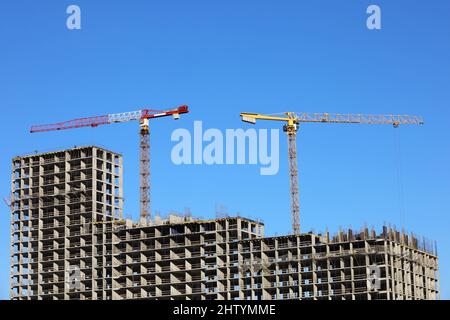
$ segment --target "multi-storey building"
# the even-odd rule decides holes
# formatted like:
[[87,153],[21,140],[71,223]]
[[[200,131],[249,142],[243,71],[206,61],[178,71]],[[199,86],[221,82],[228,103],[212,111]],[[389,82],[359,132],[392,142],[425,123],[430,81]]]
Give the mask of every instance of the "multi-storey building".
[[138,224],[134,225],[130,220],[114,234],[113,257],[113,299],[149,298],[168,299],[172,298],[181,299],[231,299],[236,296],[230,288],[234,288],[238,283],[234,274],[239,265],[239,258],[240,240],[261,238],[263,234],[263,225],[254,221],[240,218],[232,218],[208,220],[197,220],[187,217],[170,216],[164,220],[155,220],[145,226]]
[[420,243],[416,238],[386,227],[377,235],[374,230],[340,232],[335,236],[308,233],[300,235],[264,237],[264,223],[239,217],[204,220],[172,215],[165,219],[157,218],[151,221],[122,220],[122,161],[120,155],[97,147],[83,147],[63,151],[13,158],[11,254],[11,299],[180,299],[199,300],[218,299],[263,300],[284,299],[439,299],[438,257],[435,248],[425,243]]
[[433,248],[420,245],[415,238],[385,227],[380,234],[365,229],[357,234],[351,230],[339,233],[331,238],[327,235],[308,234],[270,237],[264,237],[262,223],[239,217],[207,220],[197,220],[173,216],[166,220],[154,222],[148,226],[133,225],[131,221],[120,231],[114,234],[113,257],[113,299],[213,299],[238,300],[321,299],[349,299],[353,300],[382,299],[438,299],[438,261]]
[[310,233],[297,236],[268,237],[259,239],[241,241],[238,260],[244,263],[236,297],[240,299],[301,299],[319,300],[338,299],[352,300],[399,299],[426,299],[435,300],[439,298],[438,260],[433,249],[418,245],[415,238],[411,238],[390,228],[384,227],[380,235],[366,229],[358,233],[350,230],[346,233],[340,232],[333,238]]

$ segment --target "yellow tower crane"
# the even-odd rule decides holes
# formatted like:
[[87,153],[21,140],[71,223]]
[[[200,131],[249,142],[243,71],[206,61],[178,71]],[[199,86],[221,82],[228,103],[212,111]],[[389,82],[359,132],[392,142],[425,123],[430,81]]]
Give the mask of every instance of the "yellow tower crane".
[[292,230],[294,234],[300,234],[300,210],[298,180],[297,158],[296,143],[296,134],[301,122],[326,123],[368,124],[392,124],[395,128],[402,124],[412,124],[419,125],[423,124],[423,120],[420,116],[402,115],[376,115],[354,114],[318,113],[305,113],[287,112],[278,114],[268,115],[244,112],[240,114],[242,121],[255,124],[257,120],[269,120],[286,122],[282,129],[287,133],[288,143],[289,177],[290,177],[290,194],[291,214]]

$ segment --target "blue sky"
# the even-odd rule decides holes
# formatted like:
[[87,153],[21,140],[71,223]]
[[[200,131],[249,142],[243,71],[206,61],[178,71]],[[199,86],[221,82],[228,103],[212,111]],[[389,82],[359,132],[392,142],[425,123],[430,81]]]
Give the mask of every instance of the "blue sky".
[[[197,216],[214,217],[216,204],[227,206],[229,213],[264,219],[267,234],[284,234],[290,230],[289,193],[285,137],[281,135],[280,170],[276,176],[260,176],[258,165],[174,166],[170,158],[172,130],[181,127],[192,129],[194,120],[202,120],[204,128],[249,128],[239,120],[239,112],[275,113],[284,111],[419,114],[425,118],[426,125],[394,129],[389,126],[304,124],[298,135],[299,174],[302,231],[338,230],[339,226],[359,228],[365,224],[379,227],[385,222],[406,228],[438,242],[440,261],[442,298],[450,299],[449,202],[450,184],[449,111],[450,91],[450,4],[447,0],[423,1],[344,0],[340,1],[142,1],[10,1],[3,1],[0,13],[0,108],[2,115],[0,147],[0,196],[9,195],[10,158],[20,154],[94,144],[120,152],[124,155],[125,213],[137,218],[138,198],[138,126],[134,123],[32,135],[28,133],[29,126],[87,116],[149,108],[169,108],[188,103],[192,111],[179,122],[163,119],[152,122],[152,207],[164,214],[172,210],[183,211],[186,206]],[[9,211],[2,203],[0,225],[0,297],[7,300],[9,281]],[[372,32],[366,28],[366,7],[377,3],[382,9],[382,30]],[[70,32],[66,27],[66,7],[71,4],[79,4],[82,14],[82,30]],[[257,128],[281,128],[279,123],[259,122]],[[404,197],[399,196],[403,185]]]

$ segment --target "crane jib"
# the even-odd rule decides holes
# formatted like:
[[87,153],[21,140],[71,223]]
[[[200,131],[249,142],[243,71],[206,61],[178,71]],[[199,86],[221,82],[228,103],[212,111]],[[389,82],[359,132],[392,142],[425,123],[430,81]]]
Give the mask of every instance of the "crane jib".
[[109,120],[107,115],[100,116],[81,118],[52,124],[48,124],[42,125],[32,126],[30,130],[31,133],[42,132],[62,130],[85,127],[96,127],[100,125],[108,124]]
[[174,109],[166,111],[162,110],[144,109],[135,111],[111,114],[99,116],[79,118],[67,121],[50,124],[32,126],[30,129],[31,133],[63,130],[84,127],[96,127],[101,125],[131,121],[168,116],[173,115],[175,119],[179,118],[178,114],[189,113],[188,106],[184,105]]
[[142,110],[138,110],[138,111],[127,112],[121,113],[109,114],[108,117],[108,122],[110,123],[125,122],[135,120],[140,120],[143,114]]

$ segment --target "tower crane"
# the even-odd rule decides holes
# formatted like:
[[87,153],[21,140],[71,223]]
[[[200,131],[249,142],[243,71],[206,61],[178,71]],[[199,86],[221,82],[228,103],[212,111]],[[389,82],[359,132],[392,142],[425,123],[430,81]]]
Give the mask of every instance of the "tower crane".
[[292,230],[294,234],[300,234],[300,210],[298,180],[297,158],[296,143],[296,136],[300,123],[304,122],[321,123],[335,123],[358,124],[392,124],[396,129],[399,125],[408,124],[419,125],[423,124],[423,120],[420,116],[404,115],[376,115],[354,114],[318,113],[304,113],[288,112],[277,114],[267,115],[244,112],[240,114],[242,121],[255,124],[257,120],[268,120],[284,122],[283,130],[287,133],[288,143],[289,177],[290,179],[290,196],[291,216]]
[[132,121],[139,121],[140,127],[140,190],[140,217],[146,219],[151,219],[150,200],[150,134],[149,119],[171,116],[176,120],[180,119],[180,114],[189,113],[188,106],[184,105],[175,109],[165,110],[144,109],[135,111],[81,118],[71,120],[57,123],[43,125],[31,126],[30,133],[54,131],[78,128],[87,127],[96,127],[103,125]]

